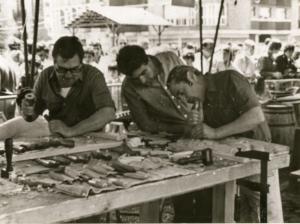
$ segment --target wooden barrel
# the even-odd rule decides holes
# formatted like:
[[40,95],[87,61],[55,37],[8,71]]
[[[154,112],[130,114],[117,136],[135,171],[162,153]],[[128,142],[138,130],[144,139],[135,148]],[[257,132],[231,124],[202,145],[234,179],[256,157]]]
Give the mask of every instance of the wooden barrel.
[[289,146],[291,151],[293,150],[294,141],[295,127],[295,120],[294,111],[293,107],[288,105],[282,104],[268,104],[263,107],[263,110],[267,121],[271,131],[272,138],[272,142],[280,144]]

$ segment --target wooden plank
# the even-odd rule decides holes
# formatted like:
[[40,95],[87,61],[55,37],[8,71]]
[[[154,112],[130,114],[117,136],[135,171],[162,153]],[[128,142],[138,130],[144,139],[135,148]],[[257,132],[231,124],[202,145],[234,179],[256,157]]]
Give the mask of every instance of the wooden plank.
[[212,222],[215,223],[233,223],[234,221],[234,199],[236,191],[236,185],[235,181],[229,181],[231,182],[227,182],[224,184],[214,186],[213,191],[213,210],[212,208],[213,213],[213,217]]
[[160,206],[161,200],[157,200],[155,201],[154,201],[142,204],[140,207],[140,222],[143,223],[159,223],[160,220],[159,219]]
[[[94,215],[125,207],[139,204],[164,198],[178,195],[213,186],[222,183],[257,174],[260,172],[259,162],[255,161],[252,161],[244,164],[239,164],[229,167],[220,168],[216,170],[211,170],[190,175],[142,185],[126,189],[93,196],[88,198],[79,198],[49,205],[48,205],[46,200],[43,205],[38,206],[31,208],[25,205],[24,209],[21,209],[16,212],[13,212],[4,208],[0,208],[0,223],[44,223],[69,221]],[[275,169],[285,167],[289,165],[289,155],[283,155],[275,158],[270,163],[270,168]]]
[[225,213],[225,188],[224,184],[220,184],[213,187],[213,195],[212,218],[212,222],[215,223],[223,223],[224,221]]
[[[105,149],[112,148],[120,146],[123,142],[109,141],[104,141],[104,142],[93,144],[91,144],[76,146],[73,148],[61,148],[63,147],[55,148],[50,148],[45,150],[35,151],[30,151],[22,154],[16,155],[13,156],[13,162],[15,162],[29,160],[40,158],[44,158],[54,156],[61,155],[65,155],[78,153],[91,151],[99,149]],[[6,161],[4,157],[0,158],[0,164]]]
[[22,185],[19,185],[9,181],[10,180],[0,178],[0,195],[4,195],[7,196],[7,195],[22,191],[23,187]]
[[225,183],[225,206],[224,204],[225,209],[224,214],[225,212],[224,222],[227,223],[233,223],[234,221],[234,205],[236,190],[236,181],[232,181]]

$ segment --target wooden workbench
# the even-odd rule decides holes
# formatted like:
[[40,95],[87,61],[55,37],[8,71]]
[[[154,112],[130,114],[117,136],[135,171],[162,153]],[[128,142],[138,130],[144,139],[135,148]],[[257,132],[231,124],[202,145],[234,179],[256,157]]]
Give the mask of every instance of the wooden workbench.
[[[157,208],[159,199],[170,197],[205,188],[214,186],[213,213],[213,222],[233,222],[233,208],[235,189],[235,180],[260,173],[260,162],[252,159],[241,163],[236,162],[231,165],[214,167],[194,173],[189,175],[176,177],[151,183],[147,183],[125,189],[104,193],[86,198],[75,198],[61,194],[46,192],[33,192],[19,193],[8,195],[0,195],[0,223],[49,223],[66,221],[70,221],[106,212],[125,207],[149,202],[142,207],[140,215],[142,222],[158,222],[158,218],[157,213],[149,215],[153,212],[153,208]],[[269,169],[277,169],[285,167],[289,165],[289,154],[288,147],[272,144],[268,144],[273,146],[270,152],[272,155],[269,164]],[[259,147],[260,141],[249,140],[250,143],[254,143]],[[240,139],[232,140],[224,144],[229,144],[240,141]],[[264,151],[267,147],[262,147]],[[266,145],[267,143],[261,143]]]

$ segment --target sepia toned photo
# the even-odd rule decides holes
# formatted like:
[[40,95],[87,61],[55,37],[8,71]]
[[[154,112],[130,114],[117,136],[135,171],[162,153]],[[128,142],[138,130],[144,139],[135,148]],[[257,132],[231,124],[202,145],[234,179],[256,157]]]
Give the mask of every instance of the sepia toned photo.
[[42,223],[300,223],[300,0],[0,0],[0,224]]

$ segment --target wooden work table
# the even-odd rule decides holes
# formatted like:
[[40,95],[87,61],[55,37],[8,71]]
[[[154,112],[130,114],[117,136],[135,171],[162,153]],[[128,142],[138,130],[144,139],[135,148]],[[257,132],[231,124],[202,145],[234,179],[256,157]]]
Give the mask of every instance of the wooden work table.
[[[0,223],[48,223],[70,221],[134,205],[146,203],[141,207],[140,214],[142,222],[158,222],[158,213],[152,208],[157,208],[160,199],[182,194],[209,187],[214,187],[213,210],[213,222],[233,222],[235,183],[237,179],[254,175],[260,173],[260,162],[256,160],[250,160],[242,162],[235,162],[229,165],[223,166],[213,166],[208,169],[203,170],[188,175],[176,177],[155,182],[147,183],[125,189],[113,191],[91,196],[87,198],[75,198],[70,196],[57,193],[32,191],[28,192],[13,193],[9,195],[0,195]],[[268,151],[268,147],[263,147],[267,145],[274,149],[269,152],[272,154],[269,164],[269,169],[277,169],[289,166],[289,154],[288,147],[269,143],[264,143],[253,140],[246,140],[258,147],[261,143],[263,150]],[[239,139],[231,139],[227,145],[241,140]],[[226,144],[221,142],[220,144]]]

